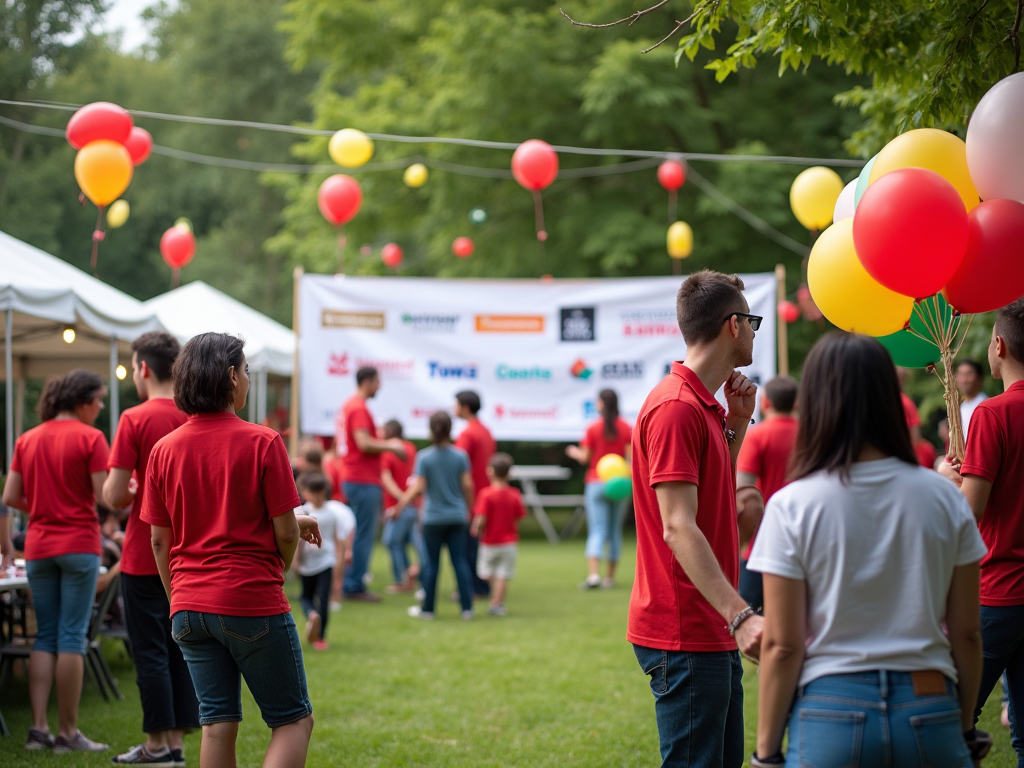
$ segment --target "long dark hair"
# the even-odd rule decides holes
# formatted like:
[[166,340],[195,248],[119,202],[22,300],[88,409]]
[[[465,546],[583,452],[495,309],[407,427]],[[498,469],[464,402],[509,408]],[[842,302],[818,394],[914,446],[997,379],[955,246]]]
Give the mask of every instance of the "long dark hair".
[[41,421],[52,420],[63,412],[73,412],[76,406],[90,403],[103,388],[102,379],[96,374],[86,370],[76,369],[62,376],[57,376],[48,380],[38,404],[38,413]]
[[430,416],[429,421],[429,427],[432,437],[432,442],[436,445],[450,440],[450,436],[452,425],[451,417],[446,411],[437,411]]
[[848,481],[851,467],[865,446],[869,445],[887,455],[913,465],[918,465],[907,426],[894,364],[887,350],[873,337],[837,332],[826,335],[813,347],[805,362],[798,401],[800,415],[797,440],[792,460],[791,479],[799,479],[820,470],[838,473],[844,482]]
[[609,440],[613,440],[617,437],[618,433],[617,421],[619,417],[618,397],[615,391],[610,389],[605,389],[600,391],[598,396],[603,405],[603,420],[605,437]]

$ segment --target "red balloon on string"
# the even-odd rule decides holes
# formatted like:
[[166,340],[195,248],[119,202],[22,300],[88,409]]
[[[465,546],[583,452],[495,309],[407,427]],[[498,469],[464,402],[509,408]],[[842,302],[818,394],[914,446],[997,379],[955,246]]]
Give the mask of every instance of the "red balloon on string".
[[800,316],[800,310],[798,306],[792,302],[787,300],[779,303],[777,309],[779,317],[786,323],[792,323],[797,321]]
[[318,192],[318,207],[322,214],[331,224],[338,226],[347,222],[354,218],[360,209],[362,198],[361,188],[356,180],[349,176],[342,174],[336,174],[327,178],[321,185]]
[[856,253],[868,273],[882,285],[898,293],[919,299],[931,296],[943,288],[956,272],[964,258],[968,237],[967,211],[957,190],[943,177],[932,171],[921,168],[904,168],[887,173],[872,184],[860,200],[854,217],[853,234]]
[[128,139],[133,127],[133,121],[128,112],[115,104],[104,102],[95,102],[81,108],[72,115],[66,127],[66,139],[76,149],[80,149],[90,142],[104,139],[124,144]]
[[128,139],[123,143],[132,159],[133,166],[140,166],[150,155],[153,144],[152,136],[145,129],[138,127],[133,127],[130,132]]
[[394,243],[388,243],[383,247],[381,256],[384,264],[389,267],[396,267],[403,259],[403,252],[400,246]]
[[175,226],[165,231],[160,241],[160,252],[165,262],[173,269],[179,269],[188,264],[194,258],[196,247],[195,238],[191,230],[185,226]]
[[522,143],[515,151],[512,158],[511,166],[514,178],[523,187],[532,191],[541,190],[549,186],[557,176],[559,166],[558,155],[549,144],[541,140],[532,139]]
[[999,309],[1024,295],[1024,203],[1007,199],[993,199],[981,203],[968,214],[969,232],[966,254],[958,270],[945,287],[944,293],[948,302],[961,313],[981,313]]
[[467,258],[473,253],[475,247],[473,241],[469,237],[461,236],[453,240],[452,250],[455,255],[460,258]]
[[685,166],[681,163],[675,160],[667,160],[659,165],[657,172],[657,177],[659,182],[663,188],[669,191],[675,191],[679,189],[684,185],[686,178],[686,173]]

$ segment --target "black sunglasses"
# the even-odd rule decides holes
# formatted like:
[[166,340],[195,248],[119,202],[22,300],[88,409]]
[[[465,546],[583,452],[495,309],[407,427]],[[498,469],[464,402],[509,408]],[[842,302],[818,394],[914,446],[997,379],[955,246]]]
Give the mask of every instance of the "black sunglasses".
[[735,316],[738,317],[744,317],[748,319],[750,326],[753,331],[757,332],[764,317],[747,313],[739,312],[733,312],[724,318],[722,322],[726,322]]

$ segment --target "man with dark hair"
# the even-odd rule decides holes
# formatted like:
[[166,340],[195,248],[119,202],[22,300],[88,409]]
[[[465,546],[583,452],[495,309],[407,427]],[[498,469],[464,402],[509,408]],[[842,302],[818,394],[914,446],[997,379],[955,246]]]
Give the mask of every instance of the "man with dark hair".
[[983,391],[984,383],[984,371],[982,365],[974,359],[965,358],[959,362],[956,372],[956,384],[962,398],[960,408],[963,433],[966,437],[971,418],[977,406],[988,397]]
[[146,742],[112,759],[117,764],[183,765],[182,744],[184,731],[199,728],[198,704],[189,671],[171,632],[170,606],[157,569],[151,543],[151,526],[140,518],[150,454],[156,442],[183,424],[188,418],[174,405],[171,371],[180,349],[177,339],[165,332],[147,332],[132,343],[132,379],[142,403],[122,413],[108,463],[110,471],[102,489],[107,506],[117,510],[131,505],[120,564],[126,624],[136,668]]
[[798,392],[798,383],[790,376],[779,376],[770,380],[765,386],[761,401],[762,422],[748,431],[738,457],[737,496],[740,543],[742,548],[739,593],[753,608],[760,610],[763,605],[762,575],[754,571],[748,571],[746,567],[765,505],[774,493],[787,484],[788,464],[796,441],[797,421],[793,414]]
[[350,600],[377,603],[381,598],[365,588],[364,577],[368,569],[382,503],[381,454],[391,452],[404,459],[405,449],[401,439],[379,439],[374,421],[366,405],[367,401],[375,396],[381,385],[377,368],[363,366],[356,373],[357,391],[338,411],[336,418],[336,449],[343,462],[344,470],[343,492],[357,520],[351,567],[346,569],[343,587],[345,597]]
[[[490,486],[490,481],[487,471],[491,458],[496,451],[496,442],[488,429],[479,421],[478,414],[481,408],[481,399],[477,393],[467,389],[456,394],[455,416],[465,420],[467,424],[458,437],[455,443],[456,447],[463,449],[469,455],[475,495],[479,496],[482,490]],[[478,597],[488,597],[490,593],[490,584],[476,573],[479,549],[479,538],[471,532],[467,539],[466,556],[472,576],[474,594]]]
[[[993,378],[1004,381],[1004,393],[981,402],[973,411],[963,464],[958,468],[953,457],[939,467],[941,473],[958,483],[976,518],[989,553],[981,560],[980,589],[982,640],[984,663],[975,720],[1000,677],[1005,671],[1012,711],[1020,718],[1024,710],[1024,468],[1024,299],[1020,299],[998,311],[988,351],[988,358]],[[1024,745],[1018,718],[1012,725],[1012,740],[1018,761],[1024,763]]]
[[[641,667],[651,678],[663,765],[738,768],[744,759],[742,668],[737,648],[755,659],[759,654],[763,620],[736,591],[739,563],[735,474],[738,455],[755,405],[756,386],[735,368],[751,364],[754,335],[762,318],[750,314],[739,277],[705,270],[686,278],[678,292],[677,311],[678,323],[687,347],[685,361],[673,363],[669,373],[650,393],[641,410],[633,433],[632,464],[637,535],[637,560],[627,633]],[[713,394],[723,385],[728,412],[720,406]]]

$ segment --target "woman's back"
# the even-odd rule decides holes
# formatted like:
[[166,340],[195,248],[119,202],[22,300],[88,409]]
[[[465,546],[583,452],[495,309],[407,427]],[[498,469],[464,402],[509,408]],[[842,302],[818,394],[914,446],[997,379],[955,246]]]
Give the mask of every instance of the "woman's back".
[[426,481],[426,502],[424,510],[424,523],[458,523],[467,521],[468,512],[461,482],[463,473],[470,471],[470,463],[466,452],[449,444],[431,446],[417,453],[414,474]]
[[848,484],[843,485],[837,474],[817,472],[780,490],[770,501],[750,562],[751,568],[807,582],[808,641],[800,686],[825,675],[882,669],[898,671],[939,670],[956,680],[949,643],[941,628],[954,567],[976,562],[986,553],[968,505],[954,486],[939,475],[895,458],[853,464]]

